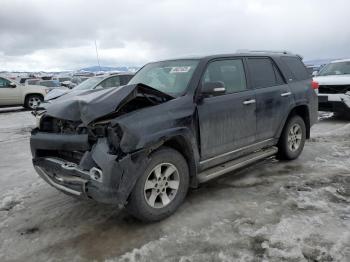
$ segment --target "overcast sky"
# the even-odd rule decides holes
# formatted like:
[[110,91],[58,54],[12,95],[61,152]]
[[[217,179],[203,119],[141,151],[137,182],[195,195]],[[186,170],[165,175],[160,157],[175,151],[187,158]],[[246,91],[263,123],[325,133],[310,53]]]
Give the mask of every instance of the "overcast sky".
[[184,0],[142,0],[136,1],[94,0],[0,0],[0,70],[69,70],[97,64],[94,41],[96,40],[102,65],[109,66],[135,65],[139,66],[153,60],[199,54],[230,53],[240,49],[289,50],[303,55],[306,59],[350,57],[350,1],[346,0],[325,1],[321,0],[295,0],[291,1],[275,0],[200,0],[196,1]]

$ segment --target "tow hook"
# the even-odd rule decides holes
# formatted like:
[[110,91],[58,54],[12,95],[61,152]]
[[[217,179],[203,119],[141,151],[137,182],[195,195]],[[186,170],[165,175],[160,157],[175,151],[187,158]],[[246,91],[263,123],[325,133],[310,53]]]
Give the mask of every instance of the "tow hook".
[[69,162],[66,162],[62,164],[61,167],[68,170],[73,170],[77,168],[77,164]]
[[80,169],[79,168],[77,164],[70,162],[65,162],[61,164],[61,166],[62,168],[68,170],[75,170],[81,173],[83,173],[87,175],[93,180],[97,181],[98,182],[103,182],[103,174],[102,170],[96,167],[92,167],[89,171],[84,171]]
[[94,167],[90,169],[89,174],[91,178],[92,179],[99,182],[102,182],[103,178],[103,174],[102,170],[99,169],[95,167]]

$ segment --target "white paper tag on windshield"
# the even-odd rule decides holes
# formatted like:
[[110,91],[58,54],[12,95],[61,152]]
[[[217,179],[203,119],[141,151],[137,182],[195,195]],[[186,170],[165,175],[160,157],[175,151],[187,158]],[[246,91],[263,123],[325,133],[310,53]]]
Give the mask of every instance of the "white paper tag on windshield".
[[171,68],[170,73],[188,73],[190,71],[191,67],[189,66],[184,66],[182,67],[172,67],[172,70]]

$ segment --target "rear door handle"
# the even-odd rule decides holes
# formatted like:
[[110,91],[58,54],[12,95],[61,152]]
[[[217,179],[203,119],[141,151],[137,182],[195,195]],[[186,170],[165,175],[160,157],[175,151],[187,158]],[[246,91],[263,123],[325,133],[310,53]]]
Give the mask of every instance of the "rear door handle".
[[287,93],[282,93],[281,96],[284,97],[291,95],[291,92],[285,92]]
[[256,103],[256,100],[254,99],[249,99],[251,100],[247,100],[242,103],[245,105],[247,105]]

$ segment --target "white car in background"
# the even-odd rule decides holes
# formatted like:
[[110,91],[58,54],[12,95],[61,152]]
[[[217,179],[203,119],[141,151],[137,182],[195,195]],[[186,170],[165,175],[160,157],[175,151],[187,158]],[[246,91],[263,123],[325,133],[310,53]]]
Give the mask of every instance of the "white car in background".
[[323,67],[316,75],[313,80],[319,85],[318,91],[319,107],[319,111],[328,111],[350,116],[350,59],[344,59],[342,60],[337,60],[330,63]]
[[115,74],[98,76],[92,77],[85,81],[81,83],[72,89],[64,88],[57,88],[53,90],[47,95],[45,97],[44,102],[51,102],[55,99],[64,95],[71,93],[71,95],[78,94],[91,90],[115,87],[126,85],[135,74],[127,72],[125,73],[119,73]]
[[25,108],[34,109],[38,107],[43,100],[44,96],[49,92],[49,88],[44,86],[36,85],[24,85],[12,80],[5,77],[0,77],[0,107],[9,106],[24,106]]

